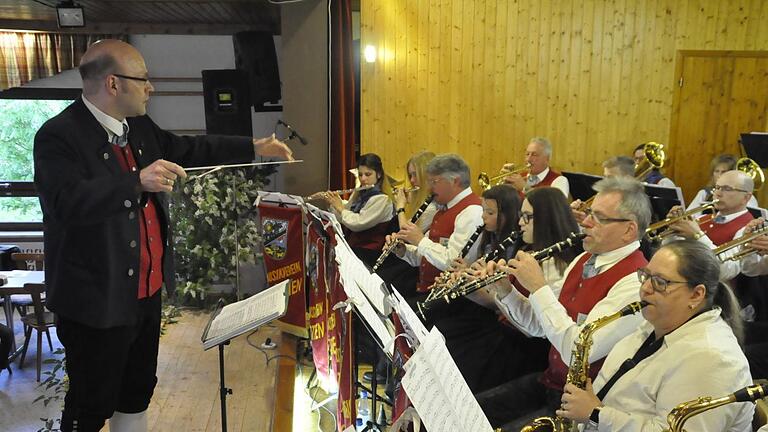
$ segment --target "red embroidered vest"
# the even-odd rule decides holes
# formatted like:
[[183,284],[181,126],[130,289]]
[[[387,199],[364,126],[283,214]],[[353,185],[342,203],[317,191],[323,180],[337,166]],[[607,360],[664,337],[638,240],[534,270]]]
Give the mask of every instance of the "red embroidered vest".
[[561,176],[561,173],[554,170],[550,168],[548,173],[540,182],[533,186],[532,185],[533,188],[546,187],[550,187],[555,179],[560,176]]
[[355,232],[345,228],[345,236],[350,247],[355,247],[373,250],[381,250],[385,242],[385,236],[391,233],[390,226],[392,222],[388,221],[378,224],[366,230]]
[[[638,249],[615,264],[609,269],[587,280],[582,280],[582,272],[585,262],[592,256],[588,252],[582,256],[567,275],[560,293],[559,301],[565,308],[569,316],[576,322],[579,314],[588,314],[597,302],[603,299],[614,285],[624,277],[647,265],[647,261]],[[542,376],[541,381],[545,386],[561,391],[565,384],[569,366],[563,362],[560,353],[551,346],[548,359],[549,365]],[[603,359],[590,365],[590,377],[594,380],[602,365]]]
[[[440,243],[441,238],[448,239],[452,234],[455,228],[455,220],[458,214],[470,205],[481,205],[481,201],[479,197],[472,192],[449,209],[438,211],[435,215],[429,229],[429,239],[436,243]],[[429,286],[433,284],[435,278],[442,272],[427,261],[427,258],[422,258],[420,263],[419,280],[417,287],[417,292],[426,292]]]
[[698,220],[700,229],[703,230],[715,245],[719,246],[733,239],[737,231],[754,219],[751,213],[748,211],[740,216],[739,216],[728,222],[721,224],[714,223],[714,218],[712,214],[703,215]]

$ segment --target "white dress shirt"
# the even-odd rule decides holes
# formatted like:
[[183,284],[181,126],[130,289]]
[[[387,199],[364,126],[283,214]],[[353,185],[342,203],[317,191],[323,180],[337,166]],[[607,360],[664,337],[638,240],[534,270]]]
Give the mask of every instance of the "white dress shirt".
[[[483,208],[479,205],[469,205],[456,216],[453,232],[445,245],[431,241],[428,236],[430,231],[426,232],[424,237],[417,246],[411,245],[406,245],[406,252],[402,259],[415,267],[419,265],[422,257],[439,270],[445,270],[449,268],[452,261],[457,258],[466,242],[479,225],[483,225],[482,218]],[[466,188],[447,203],[446,207],[450,209],[463,199],[472,193],[471,188]],[[477,255],[478,241],[467,255],[468,261]]]
[[415,224],[421,229],[422,234],[423,233],[427,232],[437,211],[437,207],[435,203],[431,202],[427,207]]
[[123,134],[123,125],[127,126],[128,124],[126,120],[120,121],[110,116],[102,111],[88,100],[85,96],[81,96],[85,106],[92,113],[96,119],[105,130],[107,134],[107,141],[111,140],[113,136],[118,135],[118,136]]
[[[527,298],[515,288],[513,287],[512,291],[502,299],[494,295],[495,302],[498,308],[509,321],[523,333],[530,337],[544,337],[543,330],[537,324],[537,320],[531,305]],[[562,286],[563,274],[558,269],[553,258],[549,258],[542,262],[541,265],[546,283],[551,286]],[[535,335],[528,332],[529,327],[535,329],[536,333]]]
[[[740,263],[742,272],[747,276],[753,277],[768,274],[768,255],[758,255],[756,252],[741,259]],[[737,249],[741,251],[742,247]]]
[[[574,322],[558,299],[563,283],[577,262],[585,254],[581,254],[569,264],[564,273],[564,277],[552,284],[546,285],[530,295],[527,299],[514,291],[500,300],[500,309],[509,315],[510,321],[523,332],[531,336],[546,337],[558,352],[566,365],[570,363],[573,346],[584,324],[594,321],[599,318],[616,312],[628,304],[640,300],[639,295],[640,283],[635,271],[620,279],[580,322]],[[643,319],[638,313],[617,320],[595,333],[589,361],[593,362],[605,357],[616,342],[632,332]],[[598,275],[611,268],[639,248],[639,240],[615,250],[597,256],[595,267],[600,269]]]
[[[565,196],[567,199],[569,196],[569,181],[564,175],[560,175],[554,179],[550,186],[559,189]],[[548,167],[543,170],[543,171],[536,175],[538,181],[530,186],[534,186],[540,182],[549,174],[550,168]]]
[[[659,350],[639,363],[618,380],[603,399],[604,407],[600,410],[598,427],[587,426],[586,430],[610,431],[655,432],[668,428],[667,415],[678,404],[705,396],[716,398],[727,395],[752,383],[748,363],[730,327],[720,316],[720,309],[716,308],[699,315],[664,337],[664,341]],[[750,431],[754,405],[750,403],[731,403],[692,417],[685,424],[686,430],[701,432],[739,432]],[[652,325],[644,321],[633,333],[619,342],[608,356],[594,384],[594,389],[597,393],[614,374],[625,360],[634,356],[640,346],[653,331]]]
[[390,221],[394,215],[393,203],[387,195],[382,193],[371,197],[360,210],[358,214],[348,209],[352,206],[350,202],[344,202],[345,209],[339,214],[334,208],[333,212],[345,227],[354,232],[360,232],[371,228],[381,223]]
[[674,182],[669,178],[667,177],[662,177],[656,185],[665,187],[674,188],[675,186]]

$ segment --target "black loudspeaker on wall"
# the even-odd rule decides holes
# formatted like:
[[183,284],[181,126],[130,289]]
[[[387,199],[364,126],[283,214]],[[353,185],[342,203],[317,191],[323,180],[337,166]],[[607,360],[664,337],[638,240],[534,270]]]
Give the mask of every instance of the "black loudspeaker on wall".
[[247,72],[251,91],[251,101],[255,111],[280,111],[281,107],[269,106],[264,106],[264,103],[277,104],[281,98],[280,80],[273,35],[267,32],[247,31],[234,34],[233,39],[236,68]]
[[252,129],[250,92],[247,73],[240,70],[203,70],[202,75],[205,111],[206,129],[208,134],[252,136]]

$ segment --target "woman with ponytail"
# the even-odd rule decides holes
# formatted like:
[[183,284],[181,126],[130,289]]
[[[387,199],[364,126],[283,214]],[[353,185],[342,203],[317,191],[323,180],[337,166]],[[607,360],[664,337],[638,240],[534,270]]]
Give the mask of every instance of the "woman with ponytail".
[[[752,383],[747,361],[740,347],[743,331],[737,300],[729,287],[719,282],[720,262],[706,245],[693,240],[683,240],[665,244],[652,258],[646,267],[638,270],[638,277],[641,282],[640,298],[648,304],[641,309],[645,322],[633,333],[618,342],[607,357],[593,386],[590,382],[584,390],[566,383],[559,415],[588,424],[585,430],[620,430],[646,431],[667,429],[667,416],[677,404],[706,396],[720,397]],[[691,417],[686,423],[686,430],[728,432],[751,430],[754,404],[734,403]]]

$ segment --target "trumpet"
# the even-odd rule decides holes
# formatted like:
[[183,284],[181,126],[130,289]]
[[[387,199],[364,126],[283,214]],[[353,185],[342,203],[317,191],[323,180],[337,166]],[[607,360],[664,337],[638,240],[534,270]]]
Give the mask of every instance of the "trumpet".
[[658,222],[652,224],[646,229],[645,234],[649,241],[653,242],[661,240],[675,233],[667,227],[677,222],[704,211],[707,210],[714,209],[715,205],[719,203],[719,200],[713,200],[713,201],[693,209],[689,210],[678,216],[674,217],[668,217]]
[[[456,286],[442,292],[440,297],[429,298],[421,302],[417,302],[417,308],[422,317],[425,317],[426,311],[433,308],[437,305],[443,303],[447,304],[456,299],[463,297],[494,283],[509,276],[506,272],[500,270],[483,278],[478,279]],[[564,240],[556,243],[546,248],[531,254],[534,259],[540,262],[567,248],[575,246],[587,235],[583,233],[572,233]]]
[[485,172],[481,172],[478,177],[478,183],[480,187],[484,190],[488,190],[493,186],[503,184],[503,179],[507,176],[525,171],[530,168],[530,163],[526,163],[524,167],[514,168],[514,164],[512,170],[506,171],[500,170],[499,174],[491,177]]
[[738,247],[745,245],[757,237],[768,234],[768,224],[764,223],[762,226],[749,233],[745,234],[738,238],[723,244],[713,249],[714,254],[719,258],[721,262],[733,261],[737,261],[744,257],[752,254],[756,252],[756,250],[747,246],[740,251],[732,255],[726,256],[722,256],[727,252]]
[[326,192],[330,193],[334,193],[340,195],[342,195],[359,191],[370,189],[374,187],[374,185],[366,185],[358,187],[347,189],[340,190],[326,191],[317,192],[311,195],[305,197],[305,200],[309,200],[318,199],[321,194]]
[[[397,239],[393,241],[385,248],[377,259],[372,268],[372,273],[375,273],[378,269],[384,262],[388,256],[392,253],[397,246],[403,243],[402,239]],[[434,195],[430,195],[420,206],[412,217],[410,222],[415,224],[427,208],[434,198]]]

